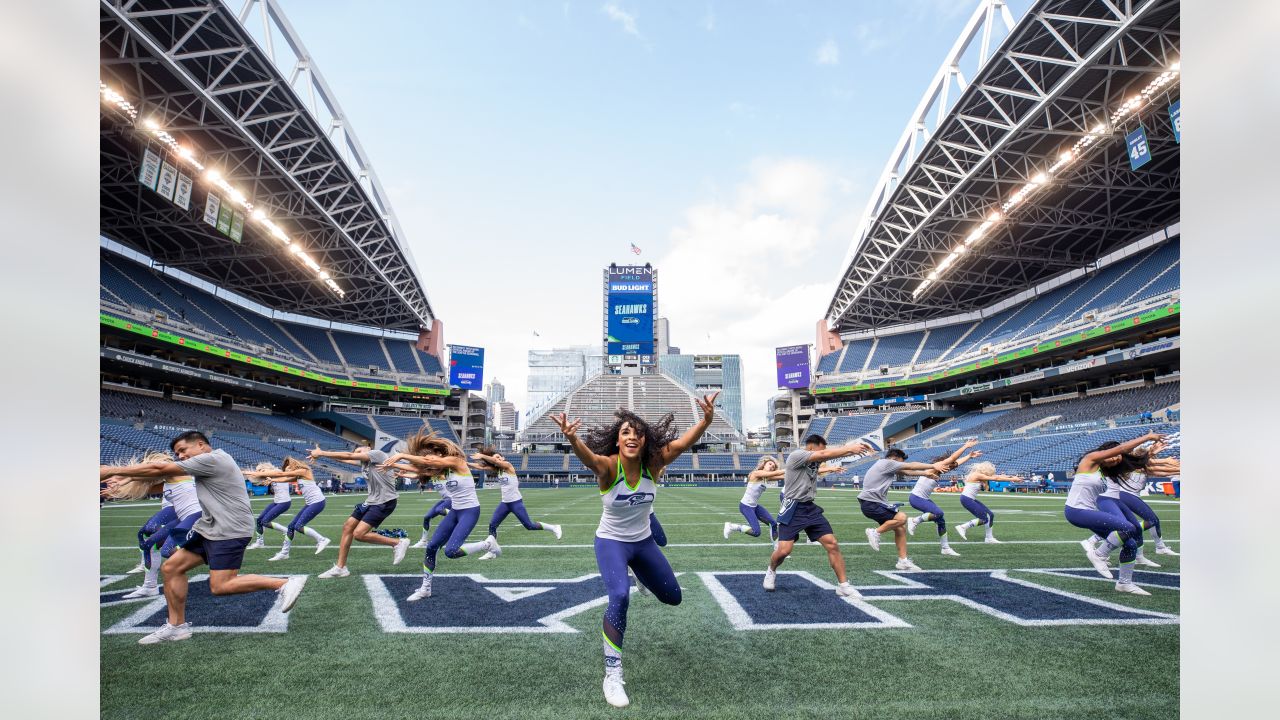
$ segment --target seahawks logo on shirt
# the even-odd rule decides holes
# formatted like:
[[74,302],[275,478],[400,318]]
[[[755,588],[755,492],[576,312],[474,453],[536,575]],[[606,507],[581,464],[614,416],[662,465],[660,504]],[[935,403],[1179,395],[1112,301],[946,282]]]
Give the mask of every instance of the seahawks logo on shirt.
[[647,492],[638,492],[630,495],[619,495],[615,497],[612,506],[617,507],[636,506],[646,504],[650,504],[654,502],[655,494]]

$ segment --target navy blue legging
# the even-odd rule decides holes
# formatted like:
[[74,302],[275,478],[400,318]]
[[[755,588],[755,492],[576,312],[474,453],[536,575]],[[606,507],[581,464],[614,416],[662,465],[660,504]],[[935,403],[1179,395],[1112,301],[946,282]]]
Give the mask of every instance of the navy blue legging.
[[306,504],[302,510],[296,515],[292,519],[287,528],[287,537],[292,540],[296,531],[302,530],[305,526],[325,509],[326,503],[325,499],[319,502],[311,504]]
[[440,546],[444,547],[446,557],[453,559],[462,556],[461,547],[478,522],[480,511],[479,506],[470,508],[452,510],[437,527],[426,547],[424,562],[424,567],[429,571],[434,572],[436,564],[436,556]]
[[[171,556],[181,544],[185,543],[194,525],[202,516],[202,512],[198,511],[185,517],[178,519],[167,525],[154,537],[158,538],[163,537],[163,544],[160,548],[161,556],[166,559]],[[157,538],[156,543],[161,542]]]
[[423,522],[423,531],[430,530],[430,522],[432,518],[448,514],[452,507],[452,502],[451,498],[444,498],[439,501],[424,515]]
[[1154,528],[1157,538],[1162,538],[1162,533],[1160,520],[1152,508],[1137,495],[1124,492],[1120,492],[1120,504],[1142,520],[1141,529]]
[[137,532],[138,543],[139,549],[145,552],[155,544],[149,538],[154,535],[165,526],[177,520],[176,510],[171,506],[163,508],[151,516]]
[[664,604],[677,605],[682,601],[682,590],[669,563],[652,536],[636,542],[626,542],[596,537],[594,544],[598,567],[607,590],[609,600],[603,619],[603,634],[615,647],[622,648],[630,593],[630,583],[627,570],[630,566],[638,581],[651,591],[656,598]]
[[649,516],[651,535],[658,546],[664,548],[667,544],[667,537],[663,528],[653,512]]
[[929,513],[933,515],[932,521],[936,523],[939,535],[946,535],[947,529],[944,520],[944,512],[937,504],[930,499],[911,494],[909,497],[909,502],[911,507],[923,513]]
[[256,529],[259,534],[264,533],[264,527],[277,517],[287,511],[291,506],[291,501],[281,503],[272,503],[265,507],[256,520]]
[[511,502],[502,502],[496,507],[489,523],[488,530],[489,534],[496,537],[498,527],[509,514],[514,514],[526,530],[542,530],[542,524],[531,520],[525,508],[522,499]]
[[960,499],[962,506],[979,520],[979,524],[993,525],[995,514],[981,502],[976,499],[961,495]]
[[[1065,506],[1064,513],[1066,520],[1073,525],[1093,532],[1100,537],[1106,538],[1111,532],[1116,532],[1122,541],[1120,559],[1122,563],[1132,562],[1136,557],[1138,546],[1133,537],[1137,529],[1121,515],[1101,510],[1094,510]],[[1104,498],[1099,498],[1099,507],[1102,507]]]
[[1132,533],[1136,547],[1139,548],[1143,546],[1142,526],[1141,522],[1120,500],[1107,497],[1099,497],[1097,503],[1100,510],[1114,515],[1118,515],[1135,528]]
[[760,522],[766,523],[770,528],[770,535],[771,539],[776,539],[777,531],[777,523],[767,510],[759,505],[753,507],[740,502],[739,507],[741,513],[748,521],[750,528],[748,534],[754,537],[759,537],[761,531]]

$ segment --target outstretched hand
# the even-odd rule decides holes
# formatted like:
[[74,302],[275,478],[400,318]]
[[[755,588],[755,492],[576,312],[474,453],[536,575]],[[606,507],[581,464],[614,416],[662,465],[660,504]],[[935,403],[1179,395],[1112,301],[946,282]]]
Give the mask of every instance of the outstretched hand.
[[698,407],[703,411],[704,420],[708,422],[712,421],[714,417],[714,404],[716,399],[720,393],[720,390],[713,393],[706,395],[702,398],[697,400]]
[[581,419],[575,419],[570,421],[564,412],[552,418],[566,438],[571,440],[576,437],[576,432],[581,424]]

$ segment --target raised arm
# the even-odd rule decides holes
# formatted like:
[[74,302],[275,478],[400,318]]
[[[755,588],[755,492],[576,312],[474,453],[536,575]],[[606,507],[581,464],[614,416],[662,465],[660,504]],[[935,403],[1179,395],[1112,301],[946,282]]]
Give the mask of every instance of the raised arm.
[[[476,452],[471,455],[471,459],[487,462],[498,467],[501,471],[514,474],[515,470],[514,466],[509,462],[502,458],[495,456],[491,456]],[[478,469],[488,470],[482,467]]]
[[808,459],[809,462],[822,462],[835,459],[849,455],[867,452],[871,449],[864,443],[855,440],[845,444],[833,447],[828,447],[821,450],[812,451]]
[[1095,470],[1101,461],[1128,453],[1149,441],[1162,442],[1164,438],[1159,434],[1153,432],[1120,444],[1115,447],[1088,453],[1081,460],[1077,472],[1091,472]]
[[575,434],[581,423],[580,419],[569,420],[566,414],[562,413],[553,419],[570,444],[574,453],[585,466],[593,471],[597,477],[599,490],[604,491],[611,486],[613,478],[609,475],[613,472],[610,458],[596,454]]
[[819,467],[818,472],[819,475],[824,475],[842,472],[845,468],[839,464],[824,464]]
[[312,472],[308,469],[297,468],[287,471],[280,470],[276,471],[268,471],[246,470],[242,471],[245,476],[249,478],[265,478],[271,481],[306,479],[312,478]]
[[714,418],[714,403],[721,391],[717,391],[697,400],[698,407],[702,410],[703,415],[699,422],[690,428],[682,435],[662,448],[659,457],[663,467],[670,465],[681,454],[691,448],[710,426]]
[[940,461],[935,463],[907,462],[901,463],[898,472],[904,474],[910,471],[933,471],[941,474],[947,472],[951,466],[944,461]]
[[322,450],[318,445],[308,453],[309,459],[327,458],[351,464],[361,464],[369,461],[369,449],[364,447],[357,448],[355,451],[330,451]]
[[458,456],[439,456],[435,455],[417,456],[404,453],[396,453],[381,464],[380,468],[388,470],[395,470],[402,466],[397,463],[406,462],[412,467],[421,469],[432,470],[450,469],[462,472],[468,467],[465,458]]
[[161,461],[163,462],[148,462],[125,466],[100,466],[100,482],[114,476],[121,476],[127,478],[163,478],[181,476],[189,474],[174,462]]
[[781,470],[768,471],[764,470],[752,470],[748,476],[748,481],[753,482],[767,481],[781,478],[785,475],[785,471]]
[[[966,442],[943,461],[950,467],[955,467],[967,460],[971,457],[963,453],[969,450],[978,444],[977,439],[971,439]],[[964,461],[959,458],[964,455]]]

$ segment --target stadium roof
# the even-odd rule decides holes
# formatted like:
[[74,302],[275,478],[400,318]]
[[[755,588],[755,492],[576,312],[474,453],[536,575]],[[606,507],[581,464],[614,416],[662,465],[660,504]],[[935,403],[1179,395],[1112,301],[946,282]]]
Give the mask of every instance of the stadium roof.
[[[1000,0],[984,0],[935,78],[890,159],[841,274],[826,315],[834,330],[851,331],[918,321],[983,308],[1043,280],[1083,266],[1117,248],[1177,222],[1180,216],[1179,150],[1168,116],[1168,104],[1177,98],[1180,6],[1178,0],[1039,0],[1015,26]],[[1003,19],[1010,33],[968,82],[959,68],[959,59],[981,34],[982,55],[998,19]],[[1125,134],[1143,125],[1153,159],[1138,170],[1130,170]],[[947,105],[947,88],[954,84],[963,90],[952,105]],[[1146,88],[1142,103],[1125,105]]]
[[[198,4],[183,0],[101,0],[100,5],[100,69],[104,96],[119,97],[124,105],[103,102],[101,117],[100,168],[101,232],[161,262],[240,293],[270,308],[335,321],[410,331],[429,326],[434,318],[421,278],[381,185],[343,112],[275,0],[247,0],[238,15],[219,0]],[[203,221],[205,191],[220,181],[197,172],[189,209],[185,210],[138,182],[144,146],[171,154],[177,147],[193,150],[190,169],[213,169],[281,231],[276,234],[260,218],[246,223],[242,242],[234,242]]]

